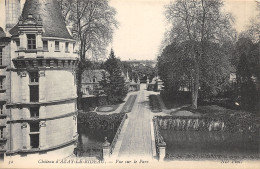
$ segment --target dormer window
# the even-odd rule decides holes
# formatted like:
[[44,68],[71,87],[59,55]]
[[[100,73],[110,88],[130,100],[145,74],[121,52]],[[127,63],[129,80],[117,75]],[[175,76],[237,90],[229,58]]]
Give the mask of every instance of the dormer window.
[[60,49],[59,41],[55,41],[55,51],[59,51]]
[[73,43],[73,52],[75,52],[75,43]]
[[65,52],[69,52],[69,42],[66,42],[65,45]]
[[28,49],[36,49],[36,38],[35,34],[27,34],[27,43]]
[[30,72],[29,75],[30,79],[30,83],[39,83],[39,77],[38,72]]
[[48,41],[43,41],[43,49],[44,51],[48,51]]

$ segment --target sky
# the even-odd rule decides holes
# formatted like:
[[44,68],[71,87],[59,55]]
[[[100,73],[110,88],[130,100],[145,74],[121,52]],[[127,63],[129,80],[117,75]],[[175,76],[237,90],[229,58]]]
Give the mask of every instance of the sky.
[[[166,20],[164,16],[164,6],[170,2],[170,0],[111,0],[111,6],[115,7],[118,13],[116,17],[120,24],[119,29],[115,31],[114,38],[112,45],[116,56],[120,56],[121,60],[148,59],[156,59],[159,53],[160,46],[167,24]],[[245,25],[249,22],[250,18],[256,15],[256,2],[253,0],[225,0],[224,3],[225,6],[224,11],[232,13],[236,20],[236,24],[234,25],[238,32],[244,30]]]
[[[165,30],[167,23],[164,16],[164,6],[170,2],[170,0],[110,0],[110,5],[116,9],[117,13],[116,18],[120,24],[118,29],[115,30],[113,41],[108,48],[113,48],[116,56],[121,58],[121,60],[138,60],[155,59],[158,55],[160,44],[163,38]],[[255,0],[224,0],[225,7],[224,11],[232,13],[236,20],[235,27],[239,33],[240,32],[243,31],[251,18],[257,14],[256,9],[256,4]],[[4,25],[4,20],[5,16],[3,12],[0,16],[0,26],[3,27]],[[0,0],[0,11],[3,11],[4,11],[4,0]]]

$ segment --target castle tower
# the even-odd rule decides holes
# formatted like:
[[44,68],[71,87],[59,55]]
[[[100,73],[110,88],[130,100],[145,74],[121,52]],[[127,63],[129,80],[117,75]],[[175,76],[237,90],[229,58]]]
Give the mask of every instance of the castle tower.
[[8,31],[16,24],[17,24],[18,19],[21,13],[21,7],[20,0],[5,0],[5,9],[6,13],[5,11],[6,17],[6,31]]
[[3,29],[0,26],[0,166],[2,161],[3,162],[7,146],[7,134],[6,127],[7,115],[8,113],[6,108],[6,104],[9,99],[8,94],[7,94],[9,90],[8,91],[8,86],[10,86],[9,75],[10,74],[7,70],[6,68],[10,65],[9,45],[10,39],[9,37],[6,37],[6,35]]
[[5,159],[17,157],[21,157],[40,156],[41,159],[53,156],[58,159],[67,157],[73,154],[78,135],[77,130],[76,83],[75,74],[75,70],[78,60],[78,56],[74,50],[75,42],[69,33],[67,29],[57,2],[56,0],[26,0],[22,13],[17,24],[8,32],[12,35],[10,43],[10,56],[11,63],[9,68],[11,80],[10,86],[10,99],[5,106],[9,112],[6,130],[8,134],[6,153]]

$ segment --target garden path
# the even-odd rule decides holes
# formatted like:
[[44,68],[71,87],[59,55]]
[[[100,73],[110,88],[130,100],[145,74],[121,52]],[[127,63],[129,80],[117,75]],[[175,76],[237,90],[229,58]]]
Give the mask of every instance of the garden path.
[[121,159],[127,158],[128,159],[135,158],[136,160],[145,159],[152,159],[153,154],[152,150],[152,146],[151,125],[152,113],[149,107],[149,99],[148,97],[152,92],[146,90],[146,84],[141,84],[140,89],[140,90],[137,94],[137,98],[134,105],[132,110],[128,115],[128,119],[129,121],[125,131],[121,146],[120,148],[118,157]]

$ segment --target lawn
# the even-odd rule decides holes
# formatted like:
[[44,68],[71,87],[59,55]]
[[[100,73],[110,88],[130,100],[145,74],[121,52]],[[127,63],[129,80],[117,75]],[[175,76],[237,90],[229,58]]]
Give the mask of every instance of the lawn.
[[189,92],[185,92],[179,91],[181,92],[176,92],[175,94],[169,95],[170,94],[165,94],[161,93],[160,95],[164,103],[166,108],[169,109],[177,108],[184,105],[189,104],[191,104],[191,99],[190,99],[191,97]]
[[99,112],[110,112],[114,111],[118,108],[120,104],[115,104],[117,105],[106,105],[98,107],[96,111]]
[[184,104],[179,101],[175,100],[170,100],[162,99],[164,103],[166,108],[169,109],[177,108],[184,105]]
[[208,115],[211,116],[239,116],[237,115],[242,116],[245,118],[249,117],[250,116],[256,116],[257,118],[257,114],[252,113],[250,112],[239,110],[235,110],[229,109],[216,105],[209,105],[205,106],[198,106],[198,108],[197,109],[193,109],[190,107],[185,107],[182,109],[187,110],[193,112],[199,113],[206,116]]
[[[196,110],[191,108],[192,107],[184,107],[177,111],[187,111],[191,112],[195,114],[199,114],[202,118],[218,119],[223,120],[230,124],[230,125],[234,125],[234,128],[241,128],[241,130],[243,130],[243,126],[247,126],[251,124],[257,128],[260,128],[260,112],[252,112],[235,108],[237,109],[233,109],[234,106],[223,106],[228,104],[222,104],[224,103],[229,103],[231,104],[230,100],[220,99],[216,100],[215,98],[214,102],[202,102],[198,103],[198,107]],[[162,99],[167,109],[170,109],[182,106],[186,104],[191,104],[190,101],[191,101],[189,93],[181,92],[175,94],[170,97],[168,96],[170,95],[163,95],[162,93]],[[221,104],[216,104],[218,103],[223,103]]]
[[162,110],[161,106],[158,99],[157,95],[149,95],[149,102],[151,110],[151,111],[156,113],[157,112],[161,112]]
[[137,95],[130,95],[128,99],[124,105],[120,113],[127,113],[131,112],[135,101],[137,97]]

